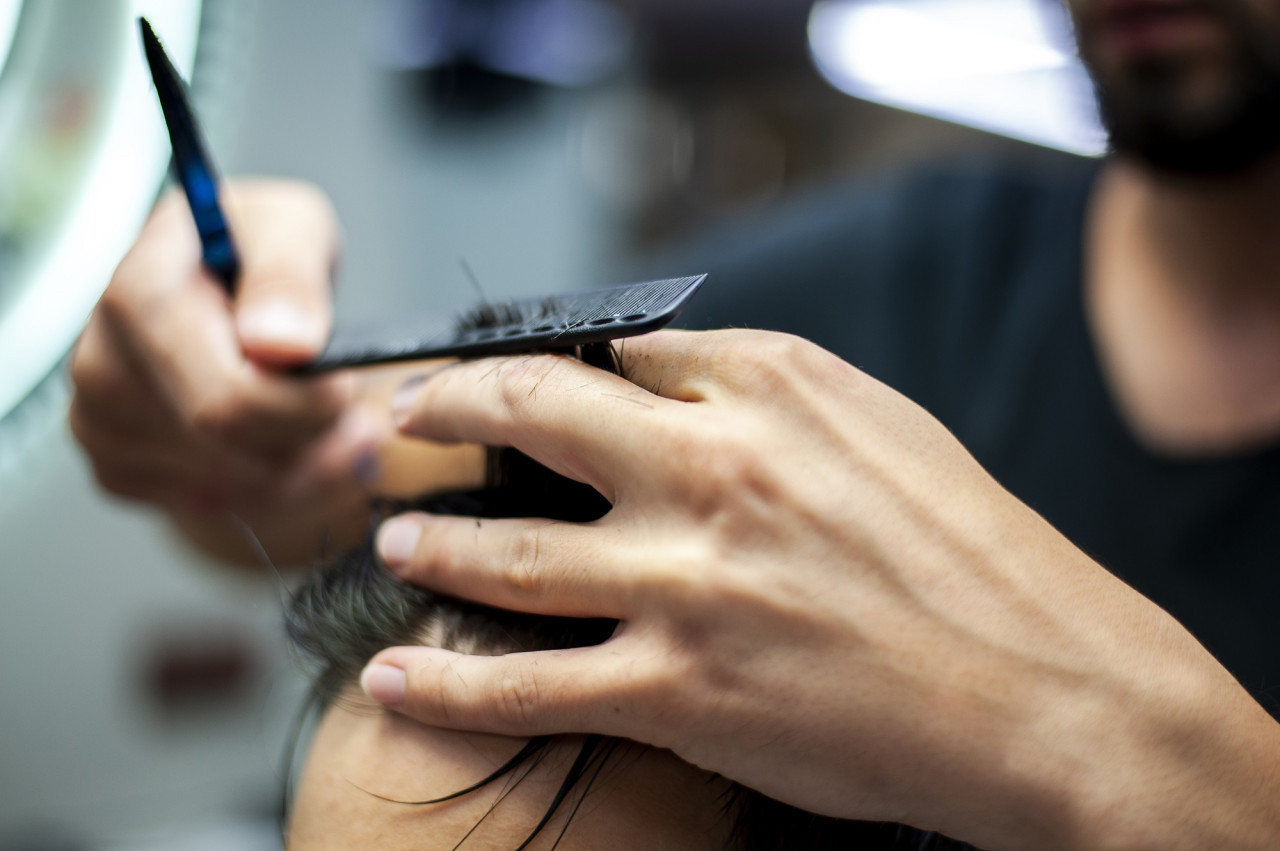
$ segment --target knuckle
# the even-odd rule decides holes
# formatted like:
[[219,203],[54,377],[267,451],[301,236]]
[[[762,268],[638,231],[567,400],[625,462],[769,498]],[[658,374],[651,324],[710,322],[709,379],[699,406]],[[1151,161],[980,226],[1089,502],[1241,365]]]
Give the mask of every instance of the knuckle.
[[716,418],[710,410],[689,411],[690,416],[657,418],[648,426],[655,444],[662,447],[661,457],[666,459],[677,473],[682,470],[687,471],[696,466],[716,447],[718,439],[715,426]]
[[114,465],[98,462],[94,462],[93,467],[94,477],[101,489],[120,498],[137,500],[146,499],[151,496],[153,489],[147,486],[146,482],[133,471]]
[[165,253],[171,246],[156,239],[150,244],[138,244],[120,264],[95,308],[93,320],[100,325],[103,336],[115,341],[123,341],[125,345],[154,336],[155,323],[185,294],[182,289],[170,285],[179,279],[174,270],[177,264],[174,258]]
[[509,589],[524,597],[538,597],[543,589],[543,559],[542,546],[543,526],[534,526],[521,530],[512,537],[507,549],[502,574]]
[[654,612],[662,619],[691,620],[696,623],[714,615],[709,606],[720,598],[732,561],[726,559],[726,545],[717,529],[706,520],[693,516],[693,512],[683,511],[687,522],[678,528],[669,528],[649,546],[645,569],[626,578],[624,588],[626,595],[645,604],[652,603]]
[[760,340],[756,345],[763,358],[772,361],[779,361],[789,364],[803,361],[814,348],[813,344],[795,335],[783,333],[772,333],[760,332]]
[[827,393],[834,387],[845,389],[865,387],[870,379],[863,373],[836,355],[802,338],[787,334],[770,334],[760,347],[759,357],[752,367],[755,380],[754,385],[756,392],[774,397],[784,394],[793,398],[817,391]]
[[254,422],[253,412],[238,392],[232,386],[209,392],[191,404],[186,420],[191,431],[198,439],[221,445],[235,445],[246,441],[252,433]]
[[83,399],[73,399],[68,411],[68,427],[73,437],[91,457],[103,453],[103,437],[93,418],[84,410]]
[[540,355],[522,358],[510,367],[502,370],[498,376],[498,386],[501,402],[515,420],[520,421],[530,419],[537,405],[539,393],[552,387],[568,361],[565,357]]
[[80,390],[93,383],[98,366],[96,358],[88,350],[83,336],[77,343],[72,352],[68,374],[74,389]]
[[794,381],[798,367],[816,346],[792,335],[747,329],[732,329],[714,333],[704,361],[706,369],[713,384],[725,387],[737,392],[755,395],[771,395],[786,389],[790,382]]
[[69,430],[74,438],[83,445],[87,436],[92,437],[94,431],[91,426],[90,420],[85,416],[82,400],[73,398],[69,407],[67,417]]
[[755,498],[767,500],[776,492],[776,483],[763,448],[767,444],[755,437],[754,431],[742,423],[727,419],[721,428],[712,428],[714,439],[707,438],[688,440],[673,460],[686,471],[689,494],[698,517],[703,521],[731,510]]
[[129,296],[127,260],[117,268],[95,307],[93,319],[110,328],[118,328],[127,323],[132,313],[132,302]]
[[753,341],[747,362],[754,384],[758,389],[768,392],[787,386],[799,375],[809,373],[808,362],[815,347],[802,339],[788,334],[761,334],[757,340]]
[[70,365],[69,376],[74,392],[78,397],[98,400],[107,405],[129,404],[128,400],[137,395],[136,385],[127,374],[114,363],[110,355],[83,342],[74,349]]
[[94,458],[92,462],[92,469],[95,480],[102,489],[115,494],[124,483],[125,477],[119,469]]
[[73,348],[68,374],[74,389],[81,392],[101,383],[103,377],[102,354],[93,343],[87,329]]
[[516,726],[522,725],[535,718],[542,701],[542,691],[540,682],[533,668],[521,665],[509,671],[497,680],[497,693],[494,697],[493,704],[500,718]]

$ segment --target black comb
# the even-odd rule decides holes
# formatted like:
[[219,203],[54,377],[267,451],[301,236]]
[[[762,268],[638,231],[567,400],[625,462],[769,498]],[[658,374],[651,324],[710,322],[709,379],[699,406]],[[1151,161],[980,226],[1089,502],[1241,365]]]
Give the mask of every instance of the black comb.
[[607,289],[481,305],[448,319],[437,317],[415,322],[412,332],[402,335],[388,334],[385,324],[369,331],[339,330],[316,360],[298,369],[298,373],[307,374],[354,366],[442,357],[472,357],[561,349],[641,334],[663,327],[674,319],[706,278],[706,274],[618,286]]

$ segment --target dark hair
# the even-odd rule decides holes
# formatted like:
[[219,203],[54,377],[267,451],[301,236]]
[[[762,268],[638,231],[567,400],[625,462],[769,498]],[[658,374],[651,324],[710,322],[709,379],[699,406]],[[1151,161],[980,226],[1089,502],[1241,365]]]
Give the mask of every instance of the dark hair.
[[[614,620],[536,616],[488,607],[444,596],[401,582],[376,562],[372,530],[362,545],[314,571],[296,592],[287,613],[287,630],[292,642],[314,662],[313,696],[323,708],[355,681],[368,659],[388,646],[421,642],[423,634],[430,633],[431,642],[447,649],[489,655],[593,645],[607,640],[617,626]],[[909,849],[913,851],[960,851],[971,846],[901,825],[844,820],[811,814],[733,783],[723,805],[730,827],[729,848],[744,851],[785,851],[789,849]],[[540,516],[575,522],[596,520],[609,510],[609,504],[592,488],[562,477],[512,449],[489,451],[488,487],[480,491],[376,506],[371,528],[390,513],[410,509],[487,518]],[[627,741],[588,735],[545,815],[531,830],[521,849],[535,838],[572,794],[578,796],[571,806],[570,820],[601,768]],[[558,737],[537,737],[491,775],[442,799],[414,803],[436,803],[470,793],[533,762]]]

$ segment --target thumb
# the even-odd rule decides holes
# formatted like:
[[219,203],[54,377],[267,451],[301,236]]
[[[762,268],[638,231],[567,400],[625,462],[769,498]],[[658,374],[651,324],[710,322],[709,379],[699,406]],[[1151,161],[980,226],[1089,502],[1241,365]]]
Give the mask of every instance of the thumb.
[[265,367],[286,368],[308,362],[321,352],[332,328],[332,272],[339,244],[336,218],[327,200],[318,190],[301,183],[282,181],[237,182],[228,187],[228,211],[241,252],[242,271],[234,307],[237,332],[245,357]]
[[599,646],[562,650],[516,653],[503,656],[474,656],[428,647],[394,647],[377,654],[364,669],[359,682],[367,695],[387,707],[431,726],[522,737],[572,732],[627,736],[627,731],[614,728],[615,705],[623,691],[617,679],[616,654],[600,653]]

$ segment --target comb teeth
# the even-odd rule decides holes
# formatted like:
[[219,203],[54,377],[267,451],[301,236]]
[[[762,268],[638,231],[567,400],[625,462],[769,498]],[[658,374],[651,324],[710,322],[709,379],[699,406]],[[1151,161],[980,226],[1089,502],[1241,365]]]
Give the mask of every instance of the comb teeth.
[[456,327],[459,333],[520,324],[545,315],[547,306],[545,302],[537,306],[542,309],[535,317],[529,314],[530,305],[515,301],[507,302],[486,302],[474,307],[457,318]]
[[421,322],[411,335],[399,336],[386,327],[370,329],[368,333],[337,332],[322,354],[313,362],[297,371],[305,374],[352,366],[435,357],[481,357],[499,354],[566,349],[649,332],[670,323],[707,276],[700,275],[628,285],[590,292],[482,304],[445,323],[428,318]]

